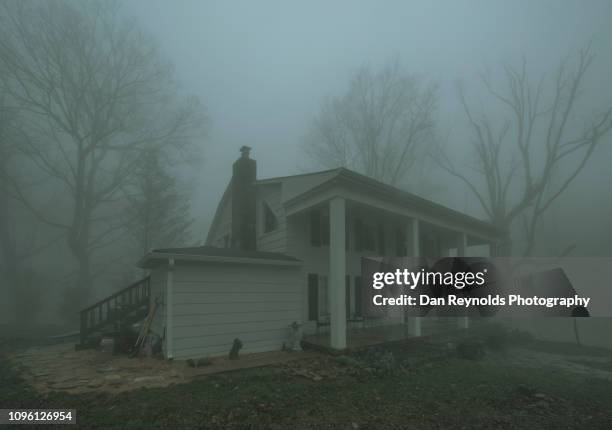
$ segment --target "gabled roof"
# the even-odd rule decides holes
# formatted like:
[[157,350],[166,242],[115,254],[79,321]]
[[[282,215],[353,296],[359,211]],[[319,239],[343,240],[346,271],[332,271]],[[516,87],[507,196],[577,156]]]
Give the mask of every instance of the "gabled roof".
[[[256,185],[283,184],[283,205],[289,205],[312,196],[338,184],[357,186],[360,192],[369,193],[379,198],[384,198],[395,203],[442,218],[464,224],[489,236],[499,237],[506,232],[490,223],[431,201],[414,194],[384,183],[346,168],[341,167],[314,172],[260,179],[255,182]],[[230,186],[228,186],[219,205],[211,229],[218,220],[221,203],[228,198]],[[284,188],[291,188],[290,192]]]

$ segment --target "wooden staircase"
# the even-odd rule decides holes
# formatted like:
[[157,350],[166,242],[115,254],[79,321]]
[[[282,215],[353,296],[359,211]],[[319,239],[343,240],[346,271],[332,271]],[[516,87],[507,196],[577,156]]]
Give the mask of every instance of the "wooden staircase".
[[80,347],[87,345],[87,338],[94,334],[101,332],[110,328],[116,329],[119,325],[132,323],[145,318],[148,311],[150,299],[150,277],[146,277],[138,281],[106,298],[80,311]]

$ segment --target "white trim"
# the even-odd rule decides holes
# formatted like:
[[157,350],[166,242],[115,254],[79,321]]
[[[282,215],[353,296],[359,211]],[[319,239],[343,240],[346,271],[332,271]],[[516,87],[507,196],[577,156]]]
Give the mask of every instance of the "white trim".
[[171,258],[176,260],[187,261],[205,262],[226,263],[251,264],[282,266],[297,266],[302,265],[302,261],[280,260],[271,259],[222,256],[194,255],[185,254],[165,253],[151,252],[144,256],[137,264],[138,267],[144,267],[147,262],[151,260],[163,260]]

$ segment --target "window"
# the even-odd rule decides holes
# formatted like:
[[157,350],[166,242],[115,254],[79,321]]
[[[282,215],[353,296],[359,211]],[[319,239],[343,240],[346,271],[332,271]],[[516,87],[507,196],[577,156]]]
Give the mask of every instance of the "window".
[[311,245],[317,247],[329,245],[329,237],[330,233],[329,222],[329,215],[327,211],[322,209],[313,209],[310,213],[310,237]]
[[276,216],[267,203],[263,201],[263,206],[264,234],[275,230],[278,228],[278,220]]

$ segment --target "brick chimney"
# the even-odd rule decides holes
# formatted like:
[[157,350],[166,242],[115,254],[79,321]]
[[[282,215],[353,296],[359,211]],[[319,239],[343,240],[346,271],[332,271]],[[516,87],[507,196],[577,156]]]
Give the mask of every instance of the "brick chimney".
[[233,163],[233,172],[231,184],[232,198],[232,222],[231,227],[232,247],[247,250],[256,250],[256,201],[255,197],[256,165],[256,161],[249,157],[251,148],[247,146],[240,147],[241,157]]

